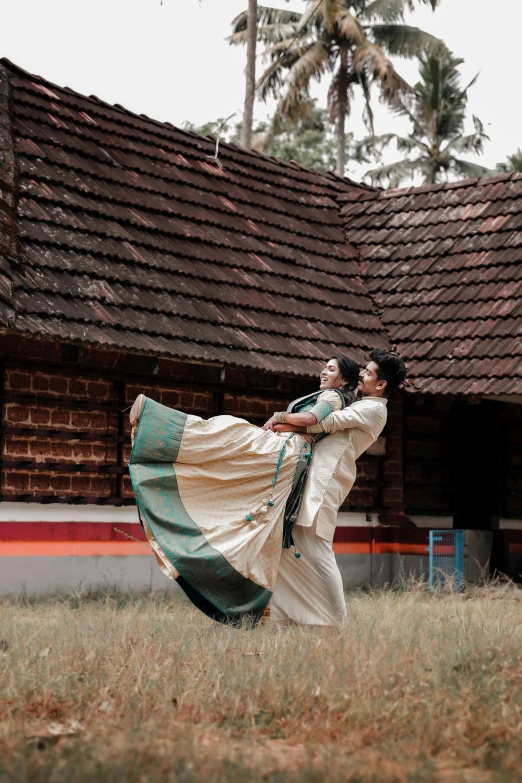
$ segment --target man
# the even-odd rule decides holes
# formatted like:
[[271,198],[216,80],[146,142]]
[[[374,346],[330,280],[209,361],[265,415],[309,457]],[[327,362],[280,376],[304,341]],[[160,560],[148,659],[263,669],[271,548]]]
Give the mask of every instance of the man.
[[406,372],[403,362],[396,354],[382,350],[373,350],[370,355],[370,361],[360,374],[358,387],[360,398],[347,408],[332,413],[318,424],[306,428],[308,433],[329,433],[316,446],[293,535],[295,547],[283,550],[276,585],[270,605],[270,617],[277,621],[289,621],[314,625],[329,625],[347,615],[341,575],[337,566],[332,546],[339,508],[351,490],[356,477],[356,460],[378,437],[387,422],[387,398],[405,380]]

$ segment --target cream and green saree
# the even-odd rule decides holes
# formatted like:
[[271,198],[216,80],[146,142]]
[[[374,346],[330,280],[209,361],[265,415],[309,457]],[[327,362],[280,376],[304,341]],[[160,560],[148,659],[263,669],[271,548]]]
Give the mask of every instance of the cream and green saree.
[[[266,432],[242,419],[226,415],[204,420],[164,406],[146,397],[141,413],[130,458],[129,469],[141,521],[159,565],[168,576],[175,578],[192,602],[212,619],[237,625],[245,618],[257,623],[270,600],[277,574],[284,532],[286,546],[291,542],[291,527],[296,517],[313,448],[299,434]],[[288,406],[290,412],[311,411],[319,421],[332,411],[344,407],[343,397],[336,389],[298,399]]]

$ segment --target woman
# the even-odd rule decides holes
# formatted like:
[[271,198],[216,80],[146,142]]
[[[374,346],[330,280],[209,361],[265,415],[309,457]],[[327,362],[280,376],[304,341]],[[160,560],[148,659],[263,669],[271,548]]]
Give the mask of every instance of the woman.
[[133,441],[129,470],[143,527],[160,566],[166,575],[176,580],[194,604],[214,620],[238,624],[245,616],[257,622],[270,600],[276,579],[285,527],[285,546],[291,545],[291,533],[313,448],[304,435],[287,430],[316,423],[353,400],[359,374],[358,365],[348,357],[335,355],[321,373],[319,391],[291,403],[285,413],[279,413],[262,429],[234,416],[217,416],[207,421],[161,405],[139,394],[130,413]]

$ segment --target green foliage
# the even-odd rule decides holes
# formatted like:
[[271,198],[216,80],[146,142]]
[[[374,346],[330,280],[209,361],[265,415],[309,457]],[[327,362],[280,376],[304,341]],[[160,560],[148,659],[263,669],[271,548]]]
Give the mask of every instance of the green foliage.
[[497,171],[508,173],[509,172],[522,172],[522,151],[519,147],[516,152],[511,155],[507,156],[507,161],[503,162],[497,164]]
[[267,152],[283,160],[293,160],[308,168],[312,168],[322,171],[334,170],[336,165],[336,141],[332,126],[328,121],[327,112],[313,105],[308,115],[297,121],[295,125],[286,124],[279,134],[275,135],[268,145]]
[[463,61],[451,55],[439,56],[423,56],[419,58],[421,80],[416,84],[414,97],[409,103],[401,99],[395,108],[395,114],[408,118],[413,126],[408,137],[390,133],[381,136],[369,135],[357,145],[357,157],[362,161],[380,160],[385,149],[393,142],[403,157],[394,163],[382,165],[367,172],[368,176],[374,184],[382,184],[395,187],[419,174],[424,177],[425,183],[434,183],[451,176],[457,178],[489,175],[491,170],[460,156],[482,154],[487,136],[480,120],[473,115],[474,132],[464,136],[464,129],[467,112],[468,90],[476,81],[476,76],[466,87],[462,87],[459,67]]
[[[334,169],[336,164],[336,142],[332,127],[329,123],[327,111],[319,108],[312,102],[308,115],[292,123],[286,122],[276,134],[271,136],[267,144],[263,144],[267,128],[267,123],[258,123],[254,129],[254,146],[262,146],[265,154],[271,155],[286,161],[294,161],[305,167],[325,171]],[[184,128],[203,135],[216,135],[223,121],[219,119],[214,122],[208,122],[200,126],[185,122]],[[241,122],[233,126],[227,125],[222,128],[221,140],[239,144],[241,136]]]
[[[262,100],[272,95],[279,101],[266,136],[267,144],[273,134],[281,131],[289,121],[295,123],[307,117],[311,109],[310,85],[327,75],[330,80],[328,106],[330,122],[335,122],[338,141],[337,160],[337,173],[344,173],[345,143],[345,119],[349,116],[356,88],[362,91],[365,102],[364,119],[373,133],[373,117],[370,102],[372,83],[379,84],[382,100],[396,106],[403,94],[411,93],[411,87],[398,75],[386,54],[410,57],[424,52],[439,53],[447,50],[440,40],[414,27],[403,24],[405,12],[421,2],[435,8],[441,0],[320,0],[310,0],[304,14],[259,6],[257,39],[265,45],[264,57],[268,66],[258,82]],[[247,15],[246,10],[232,21],[233,31],[229,40],[231,44],[245,44],[247,31]]]

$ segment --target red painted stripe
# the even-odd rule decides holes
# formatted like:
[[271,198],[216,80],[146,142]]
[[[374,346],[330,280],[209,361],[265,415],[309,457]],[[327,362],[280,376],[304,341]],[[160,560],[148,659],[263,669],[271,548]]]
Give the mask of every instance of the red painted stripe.
[[[59,522],[0,522],[0,553],[3,542],[20,543],[45,543],[47,552],[51,543],[68,545],[70,552],[76,541],[84,549],[88,543],[98,544],[135,543],[126,538],[125,534],[139,541],[147,542],[140,525],[131,523]],[[334,540],[334,551],[340,554],[366,554],[377,553],[426,554],[426,547],[428,543],[428,531],[393,528],[337,527]],[[440,554],[450,554],[450,549],[440,548]],[[28,547],[32,551],[42,554],[38,547]],[[101,545],[96,551],[101,554],[105,551]]]
[[[334,542],[333,547],[334,554],[364,554],[368,555],[375,554],[379,554],[396,553],[405,555],[409,554],[420,555],[427,555],[426,544],[412,544],[392,542],[379,543],[377,542],[370,543],[358,542],[354,543],[346,542]],[[440,554],[449,554],[453,552],[449,547],[447,552],[440,551]]]
[[511,544],[512,543],[522,543],[522,530],[502,530],[504,540]]
[[[21,556],[82,556],[147,555],[152,554],[151,548],[147,542],[141,543],[127,540],[93,541],[18,541],[0,542],[0,557]],[[338,542],[333,545],[334,552],[338,554],[382,554],[391,553],[423,555],[427,554],[425,545],[391,543],[375,544],[360,542]],[[443,548],[449,551],[441,551],[440,554],[449,554],[453,552],[450,548]],[[509,551],[522,551],[522,544],[519,549]]]
[[127,540],[118,529],[140,541],[146,541],[145,535],[140,525],[131,523],[62,522],[0,522],[0,542],[5,541],[116,541]]
[[360,542],[356,543],[340,542],[333,542],[333,550],[335,554],[360,554],[371,555],[371,545],[368,543]]
[[365,542],[384,543],[382,542],[413,544],[423,545],[427,546],[429,539],[429,529],[423,529],[384,527],[381,528],[338,526],[335,531],[334,542]]

